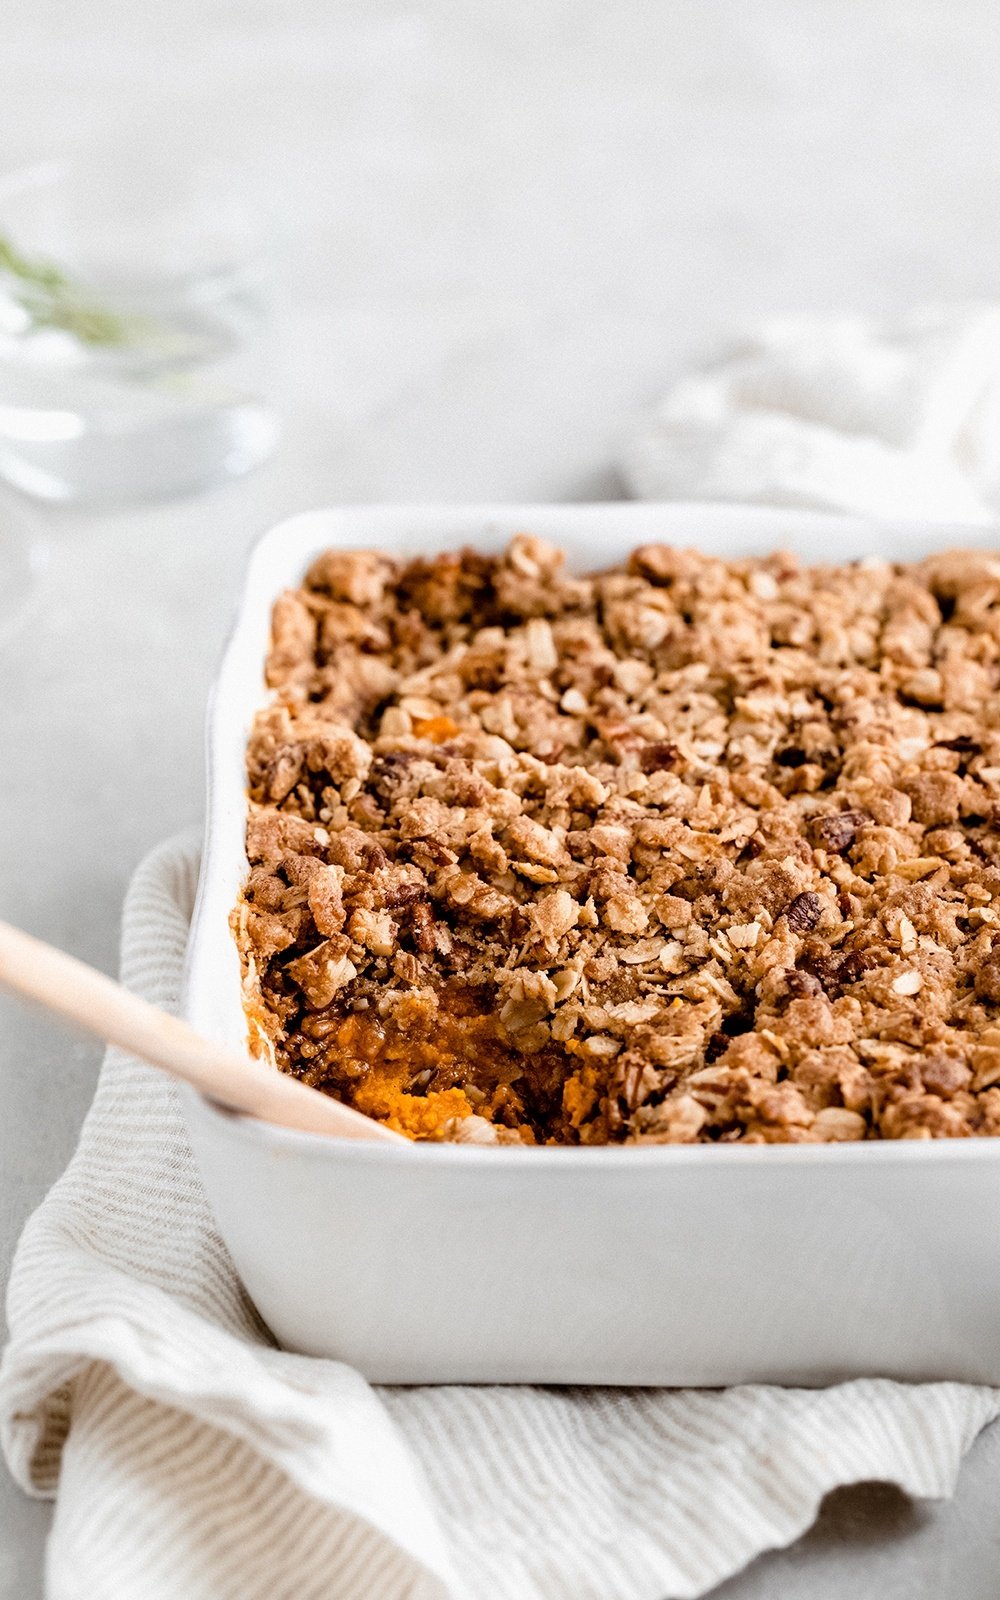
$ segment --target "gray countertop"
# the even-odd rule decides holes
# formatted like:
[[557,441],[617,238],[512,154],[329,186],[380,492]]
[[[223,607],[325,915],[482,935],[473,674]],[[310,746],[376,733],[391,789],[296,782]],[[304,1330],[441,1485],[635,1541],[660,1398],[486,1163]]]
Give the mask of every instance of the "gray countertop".
[[[27,522],[50,546],[31,624],[0,653],[0,913],[111,971],[127,877],[149,846],[201,816],[203,704],[252,538],[276,518],[319,502],[614,497],[617,445],[667,381],[734,327],[767,313],[810,308],[892,310],[925,300],[992,297],[998,281],[1000,19],[991,0],[843,3],[839,0],[677,1],[491,0],[428,3],[186,0],[156,7],[129,0],[12,0],[0,53],[0,150],[29,155],[101,130],[172,144],[182,161],[209,152],[237,158],[273,199],[283,234],[280,375],[286,443],[255,477],[192,502],[101,516],[39,514],[0,499],[0,535]],[[881,1595],[983,1598],[1000,1590],[1000,1434],[994,1427],[972,1448],[951,1504],[917,1507],[885,1488],[844,1491],[794,1550],[765,1557],[722,1590],[729,1600]],[[66,1162],[94,1086],[97,1051],[0,1000],[0,1272],[26,1216]],[[24,1499],[0,1470],[0,1598],[36,1600],[48,1510]]]

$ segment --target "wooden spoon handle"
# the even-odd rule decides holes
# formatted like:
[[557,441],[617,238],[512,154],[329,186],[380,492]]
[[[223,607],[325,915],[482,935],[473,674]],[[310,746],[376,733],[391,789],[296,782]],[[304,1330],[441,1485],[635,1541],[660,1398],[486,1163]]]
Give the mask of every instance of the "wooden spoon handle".
[[202,1037],[180,1019],[157,1008],[84,963],[6,923],[0,922],[0,983],[180,1079],[226,1107],[289,1128],[338,1136],[410,1143],[402,1136],[338,1101],[262,1063]]

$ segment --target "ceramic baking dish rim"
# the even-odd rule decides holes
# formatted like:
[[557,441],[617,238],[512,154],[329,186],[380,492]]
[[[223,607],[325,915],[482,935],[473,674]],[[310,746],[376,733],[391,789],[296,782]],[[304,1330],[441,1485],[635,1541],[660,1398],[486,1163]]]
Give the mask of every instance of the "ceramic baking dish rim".
[[572,1146],[506,1146],[494,1151],[443,1142],[402,1146],[380,1141],[344,1140],[281,1128],[226,1109],[183,1085],[181,1093],[231,1136],[288,1157],[325,1160],[335,1151],[337,1160],[356,1163],[414,1161],[423,1166],[474,1166],[480,1171],[510,1171],[511,1166],[553,1170],[562,1167],[621,1171],[641,1166],[700,1164],[723,1166],[823,1165],[846,1166],[877,1160],[879,1165],[925,1164],[943,1160],[995,1161],[1000,1153],[1000,1140],[985,1138],[951,1138],[803,1144],[783,1143],[747,1145],[720,1144],[580,1147]]

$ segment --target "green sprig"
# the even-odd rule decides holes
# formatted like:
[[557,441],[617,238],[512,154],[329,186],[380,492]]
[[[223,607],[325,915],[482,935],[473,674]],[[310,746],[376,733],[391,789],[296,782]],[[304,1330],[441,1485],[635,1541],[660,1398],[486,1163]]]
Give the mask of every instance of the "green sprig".
[[51,328],[68,333],[85,345],[116,347],[126,346],[133,342],[130,320],[89,301],[58,266],[40,259],[30,259],[22,254],[7,237],[0,235],[0,271],[16,281],[15,297],[35,328]]

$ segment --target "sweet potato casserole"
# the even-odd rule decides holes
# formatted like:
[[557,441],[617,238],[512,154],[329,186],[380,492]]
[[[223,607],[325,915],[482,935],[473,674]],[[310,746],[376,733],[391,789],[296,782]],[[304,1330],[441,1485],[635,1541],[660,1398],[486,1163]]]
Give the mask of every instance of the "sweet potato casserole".
[[903,567],[876,561],[806,568],[787,555],[733,562],[656,544],[635,550],[623,568],[571,576],[558,549],[521,534],[498,559],[468,551],[404,563],[373,552],[327,552],[275,607],[267,676],[273,700],[256,718],[249,745],[248,881],[234,915],[253,1045],[280,1066],[414,1137],[507,1143],[798,1142],[1000,1134],[1000,559],[956,551]]

